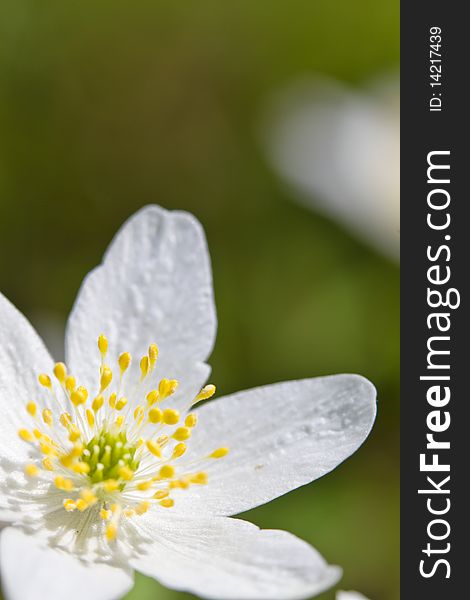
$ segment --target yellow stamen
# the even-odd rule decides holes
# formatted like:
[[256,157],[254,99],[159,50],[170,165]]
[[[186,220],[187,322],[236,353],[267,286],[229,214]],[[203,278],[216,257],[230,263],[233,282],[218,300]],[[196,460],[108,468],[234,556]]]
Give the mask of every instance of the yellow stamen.
[[160,381],[159,386],[159,391],[160,399],[163,399],[171,395],[176,391],[178,384],[178,380],[170,380],[165,378]]
[[151,453],[159,458],[161,458],[162,454],[161,453],[161,449],[160,445],[152,440],[147,440],[146,445],[148,449]]
[[102,369],[100,380],[100,394],[108,387],[112,380],[113,375],[111,370],[108,366],[104,365]]
[[117,394],[116,393],[112,393],[114,394],[111,394],[108,401],[111,408],[114,409],[115,409],[116,405]]
[[117,525],[114,523],[109,523],[106,528],[106,537],[108,541],[112,541],[116,539],[117,533]]
[[167,498],[163,499],[159,502],[160,506],[164,507],[165,508],[170,508],[174,506],[174,500],[170,498]]
[[171,465],[166,465],[162,466],[159,472],[159,476],[164,479],[172,478],[175,474],[175,470],[173,466]]
[[214,395],[216,391],[216,387],[212,384],[208,384],[201,390],[194,400],[193,405],[202,400],[206,400]]
[[178,411],[173,409],[165,409],[163,412],[163,420],[165,424],[172,425],[178,423],[180,416]]
[[84,499],[80,498],[76,500],[76,508],[81,512],[82,512],[88,508],[89,506],[87,502]]
[[74,485],[72,481],[61,476],[57,476],[59,477],[56,477],[54,482],[56,487],[61,490],[66,491],[70,491],[74,489]]
[[154,499],[160,500],[165,498],[168,497],[169,493],[169,491],[167,490],[158,490],[153,496]]
[[103,406],[104,402],[104,398],[102,395],[98,395],[100,396],[95,397],[92,403],[92,408],[95,413],[99,411],[99,409]]
[[156,344],[151,344],[149,347],[149,358],[150,368],[154,369],[152,368],[155,366],[158,356],[158,348]]
[[144,501],[142,502],[136,506],[135,511],[137,515],[141,515],[147,512],[150,506],[150,502],[146,501]]
[[203,485],[208,483],[208,477],[207,473],[203,472],[199,472],[191,476],[190,479],[191,483]]
[[187,448],[185,443],[180,443],[176,445],[175,446],[172,454],[172,458],[178,458],[182,456],[186,451]]
[[33,436],[28,430],[24,429],[20,429],[18,432],[19,437],[23,440],[27,442],[30,442],[34,440]]
[[119,488],[119,484],[116,480],[112,479],[109,479],[105,481],[104,480],[103,485],[105,491],[110,492],[115,491]]
[[196,426],[197,422],[197,415],[193,413],[191,413],[186,417],[185,422],[186,427],[192,428]]
[[65,499],[63,502],[63,507],[64,507],[66,511],[71,512],[77,508],[75,501],[72,499]]
[[93,427],[95,422],[95,417],[93,411],[89,409],[87,409],[86,412],[87,421],[90,427]]
[[48,409],[44,409],[42,413],[42,415],[44,423],[48,425],[48,426],[52,426],[53,422],[52,414],[51,410]]
[[176,440],[179,441],[184,441],[190,438],[191,434],[191,429],[187,427],[179,427],[174,433],[172,437]]
[[143,356],[140,362],[141,378],[142,379],[143,379],[147,376],[149,369],[149,357],[147,356]]
[[221,458],[225,456],[229,453],[229,449],[225,447],[221,447],[213,451],[208,457],[209,458],[217,459]]
[[50,378],[47,374],[41,373],[38,378],[39,382],[42,386],[50,389],[52,387],[52,383]]
[[132,480],[134,472],[128,467],[126,466],[121,466],[119,470],[119,476],[123,479],[127,481],[128,481]]
[[98,339],[98,348],[102,356],[106,355],[106,354],[108,350],[108,341],[105,335],[101,334]]
[[74,390],[76,385],[76,381],[74,377],[70,375],[68,376],[67,376],[65,380],[65,384],[66,390],[70,393]]
[[42,460],[42,464],[45,469],[49,471],[53,471],[54,469],[53,463],[52,462],[50,458],[46,457]]
[[25,474],[29,477],[37,477],[39,473],[39,469],[36,465],[32,464],[27,464],[24,470]]
[[123,397],[116,402],[116,406],[115,407],[117,411],[119,411],[123,409],[126,405],[128,401],[127,398]]
[[63,385],[64,385],[67,375],[67,370],[65,364],[61,362],[57,362],[54,367],[53,372],[58,381]]
[[153,390],[147,394],[146,398],[149,405],[150,406],[151,406],[156,403],[159,399],[159,393],[157,390]]
[[78,462],[77,464],[73,465],[72,470],[77,473],[81,474],[85,474],[89,473],[90,469],[90,465],[88,463],[84,462]]
[[163,418],[163,412],[160,408],[156,407],[155,407],[151,409],[150,409],[148,414],[148,418],[151,423],[155,424],[161,422]]
[[118,362],[120,369],[121,376],[126,370],[127,370],[131,362],[131,357],[130,353],[125,352],[127,353],[122,353],[119,357]]
[[137,485],[137,489],[141,491],[147,491],[152,486],[153,482],[152,480],[148,480],[146,481],[141,482]]
[[34,417],[36,415],[37,411],[37,406],[35,402],[31,401],[27,403],[26,407],[27,411],[30,415]]
[[109,510],[102,508],[100,511],[99,515],[102,520],[108,520],[111,518],[112,514],[113,513]]

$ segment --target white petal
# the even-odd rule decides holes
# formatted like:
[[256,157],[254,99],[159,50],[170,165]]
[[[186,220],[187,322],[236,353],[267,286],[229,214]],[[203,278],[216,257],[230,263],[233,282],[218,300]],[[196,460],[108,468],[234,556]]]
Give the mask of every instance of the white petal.
[[368,600],[365,596],[357,592],[353,591],[338,591],[336,595],[336,600]]
[[157,206],[147,206],[131,217],[118,232],[107,251],[102,263],[85,278],[68,322],[66,345],[67,362],[79,381],[93,390],[96,383],[99,366],[99,354],[96,346],[98,336],[103,333],[108,337],[111,354],[108,360],[112,362],[120,352],[130,352],[134,358],[134,365],[138,365],[140,357],[146,354],[150,343],[156,343],[159,347],[158,373],[171,379],[183,365],[189,373],[208,358],[214,343],[216,328],[216,318],[213,297],[210,260],[203,231],[200,224],[192,215],[182,212],[169,212]]
[[6,600],[70,600],[117,600],[130,590],[134,582],[131,571],[96,563],[89,565],[81,562],[70,554],[41,545],[39,539],[24,533],[18,529],[9,527],[2,531],[0,538],[0,551],[2,586]]
[[192,486],[187,490],[175,490],[176,509],[188,514],[205,514],[233,515],[269,501],[289,491],[314,480],[329,472],[358,449],[370,432],[376,413],[375,389],[369,381],[357,375],[337,375],[333,376],[288,382],[261,387],[238,393],[210,402],[199,410],[199,422],[190,441],[190,448],[184,457],[205,456],[218,447],[229,447],[230,453],[222,459],[212,460],[201,468],[209,473],[209,484],[204,486]]
[[0,449],[0,469],[8,472],[11,468],[10,461],[22,461],[27,460],[27,445],[18,438],[17,432],[20,427],[27,427],[29,422],[25,406],[29,399],[37,399],[38,393],[42,393],[37,378],[41,372],[50,372],[53,364],[52,360],[42,341],[27,320],[4,296],[0,294],[0,411],[1,415],[0,424],[0,438],[2,442]]
[[220,600],[272,600],[308,598],[322,592],[335,584],[341,576],[341,570],[337,567],[328,565],[316,550],[303,541],[284,531],[262,530],[248,522],[220,517],[201,519],[153,516],[149,513],[143,520],[136,519],[135,524],[147,540],[154,539],[146,548],[142,545],[142,554],[130,561],[134,568],[156,579],[168,587],[191,592],[200,596]]

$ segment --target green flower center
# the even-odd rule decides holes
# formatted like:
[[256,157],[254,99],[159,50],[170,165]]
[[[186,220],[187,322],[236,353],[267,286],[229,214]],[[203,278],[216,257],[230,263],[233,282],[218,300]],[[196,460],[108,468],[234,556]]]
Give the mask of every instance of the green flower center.
[[92,483],[97,483],[111,479],[117,479],[122,478],[123,473],[128,472],[129,477],[124,479],[131,479],[133,474],[139,468],[139,461],[134,457],[138,446],[128,442],[126,431],[109,429],[103,427],[100,432],[89,441],[84,449],[79,460],[89,465],[88,477]]

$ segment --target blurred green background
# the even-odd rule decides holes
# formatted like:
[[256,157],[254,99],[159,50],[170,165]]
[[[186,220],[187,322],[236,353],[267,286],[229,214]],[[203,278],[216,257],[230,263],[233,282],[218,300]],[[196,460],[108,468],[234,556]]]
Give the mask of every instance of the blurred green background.
[[[0,288],[53,343],[85,273],[96,265],[116,229],[132,212],[148,202],[191,211],[203,222],[211,248],[220,331],[211,361],[219,395],[274,381],[340,372],[359,372],[372,380],[379,390],[379,414],[373,434],[361,450],[331,475],[243,516],[264,527],[288,529],[315,545],[329,561],[345,568],[341,589],[357,589],[373,600],[398,599],[398,493],[398,268],[345,232],[340,226],[292,202],[291,194],[266,164],[255,131],[268,94],[300,75],[314,70],[353,83],[397,65],[399,46],[399,9],[397,0],[186,1],[181,3],[152,0],[83,2],[3,0],[0,10]],[[176,600],[190,597],[164,588],[140,575],[126,600]],[[335,594],[329,591],[321,600],[331,600]]]

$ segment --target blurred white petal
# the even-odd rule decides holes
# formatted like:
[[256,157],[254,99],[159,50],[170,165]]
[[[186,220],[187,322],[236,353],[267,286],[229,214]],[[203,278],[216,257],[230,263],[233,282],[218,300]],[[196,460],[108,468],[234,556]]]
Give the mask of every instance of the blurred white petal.
[[319,78],[301,81],[282,92],[274,100],[266,118],[263,135],[268,156],[272,166],[297,190],[297,196],[304,204],[335,219],[391,257],[398,258],[399,250],[399,80],[388,78],[363,91],[352,89],[339,83]]

